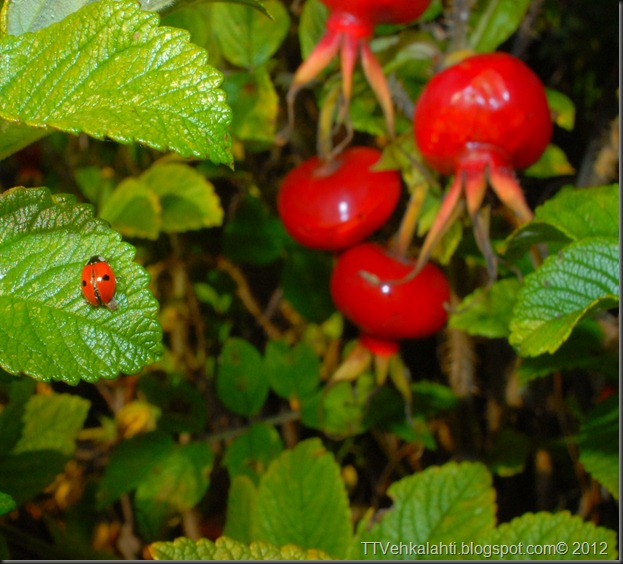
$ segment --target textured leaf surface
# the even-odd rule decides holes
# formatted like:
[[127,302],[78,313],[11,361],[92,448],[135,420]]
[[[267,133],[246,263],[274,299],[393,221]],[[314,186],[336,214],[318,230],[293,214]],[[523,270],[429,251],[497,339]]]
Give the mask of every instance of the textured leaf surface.
[[27,402],[23,418],[24,424],[20,439],[13,449],[14,453],[28,452],[49,449],[71,457],[75,450],[77,434],[82,428],[90,406],[90,402],[80,397],[67,394],[55,394],[50,396],[39,395],[33,396]]
[[614,307],[618,304],[619,286],[619,248],[617,242],[602,238],[590,238],[568,245],[555,256],[549,257],[538,270],[527,276],[523,287],[519,292],[511,327],[510,342],[521,356],[535,356],[556,351],[569,336],[577,322],[592,311]]
[[618,396],[611,397],[597,405],[587,416],[581,425],[578,443],[580,451],[580,461],[588,472],[606,488],[615,499],[619,500],[619,482],[620,478],[619,465],[619,415]]
[[[356,559],[414,559],[418,555],[384,553],[379,547],[374,555],[370,548],[364,553],[362,542],[377,542],[386,547],[390,542],[398,545],[407,541],[419,544],[455,541],[459,543],[473,539],[490,531],[495,523],[495,492],[492,486],[492,478],[485,466],[479,463],[449,463],[439,467],[432,467],[394,483],[388,490],[388,494],[394,501],[393,507],[384,514],[380,522],[372,526],[370,531],[361,533],[360,542],[356,542],[351,556]],[[440,554],[437,559],[445,559],[448,555]],[[422,557],[427,559],[436,557],[429,554]]]
[[504,279],[496,282],[489,287],[478,289],[464,299],[452,314],[449,320],[449,327],[462,330],[471,335],[493,338],[500,338],[507,337],[509,333],[509,326],[512,316],[512,312],[521,283],[516,279]]
[[290,27],[290,18],[284,4],[276,0],[267,0],[263,3],[270,14],[270,18],[256,10],[251,9],[247,6],[221,2],[217,3],[213,9],[213,29],[221,46],[224,57],[235,65],[245,68],[251,69],[267,62],[280,46]]
[[[45,189],[17,189],[4,192],[0,197],[0,334],[0,365],[10,373],[17,374],[22,372],[42,381],[61,380],[75,386],[81,379],[90,382],[117,377],[120,372],[135,373],[160,356],[162,331],[157,318],[158,304],[147,288],[149,276],[145,270],[133,261],[135,250],[102,222],[93,218],[92,207],[76,203],[72,196],[52,195]],[[95,308],[85,301],[81,289],[81,272],[88,259],[94,255],[102,255],[108,260],[117,277],[117,301],[119,306],[114,312],[104,307]]]
[[351,536],[350,513],[346,492],[340,476],[340,468],[318,439],[309,439],[298,444],[294,449],[285,452],[273,462],[261,481],[257,496],[253,530],[253,538],[278,545],[293,544],[304,548],[321,550],[335,558],[344,558]]
[[172,542],[156,542],[148,547],[155,560],[289,560],[325,560],[329,559],[327,555],[321,551],[312,549],[307,550],[291,545],[279,547],[263,542],[254,542],[248,545],[242,543],[226,537],[222,537],[213,542],[206,539],[195,541],[182,537]]
[[493,51],[516,31],[519,26],[530,3],[530,0],[484,0],[479,3],[480,10],[478,19],[474,23],[473,31],[469,37],[469,43],[474,50],[480,52],[488,52]]
[[26,32],[33,32],[60,21],[89,2],[89,0],[6,0],[2,15],[2,30],[11,35],[16,36]]
[[0,117],[35,127],[51,127],[75,134],[84,132],[98,139],[107,137],[122,143],[140,142],[158,150],[173,150],[184,156],[210,159],[216,163],[232,164],[227,127],[231,119],[224,92],[218,88],[222,81],[221,73],[209,65],[207,52],[188,42],[188,33],[172,28],[158,27],[158,16],[142,11],[139,4],[131,0],[103,0],[86,6],[61,21],[33,34],[26,33],[18,37],[6,36],[0,40]]
[[[522,545],[521,553],[514,554],[505,554],[503,560],[578,560],[617,559],[616,532],[582,520],[564,511],[556,514],[543,512],[534,514],[528,513],[499,526],[488,534],[474,539],[474,544],[498,548]],[[472,554],[471,559],[482,560],[483,554]],[[490,559],[500,559],[500,554],[494,556]],[[533,554],[527,553],[529,544]]]

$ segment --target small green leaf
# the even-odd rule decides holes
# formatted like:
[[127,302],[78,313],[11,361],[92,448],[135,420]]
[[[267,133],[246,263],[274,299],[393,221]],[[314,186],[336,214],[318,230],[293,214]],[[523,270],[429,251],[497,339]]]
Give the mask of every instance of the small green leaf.
[[15,500],[11,496],[0,491],[0,516],[4,515],[8,513],[17,507]]
[[285,342],[270,341],[266,347],[264,364],[270,384],[273,390],[281,397],[289,400],[302,398],[312,393],[320,383],[320,360],[312,348],[304,343],[299,343],[291,349]]
[[279,433],[271,425],[260,423],[253,425],[244,433],[238,437],[228,446],[223,459],[223,463],[227,468],[231,479],[239,475],[245,475],[256,483],[259,482],[259,478],[266,470],[270,462],[276,458],[283,450],[283,445]]
[[36,384],[33,380],[10,376],[0,369],[0,394],[3,398],[3,407],[0,413],[0,456],[9,453],[21,437],[23,426],[23,416],[25,412],[26,405],[35,391]]
[[506,242],[506,255],[512,257],[526,250],[532,245],[543,242],[558,242],[577,241],[589,237],[608,237],[618,241],[619,235],[619,218],[618,214],[620,199],[618,183],[604,186],[585,188],[566,187],[542,205],[536,208],[534,220],[515,230]]
[[381,547],[391,545],[399,546],[407,541],[420,545],[455,542],[459,544],[464,541],[471,540],[491,530],[495,523],[495,492],[492,486],[492,478],[485,466],[479,463],[456,463],[452,462],[439,467],[431,467],[419,473],[402,479],[392,484],[387,493],[394,501],[393,507],[385,512],[380,520],[368,531],[361,532],[358,541],[354,543],[349,556],[354,559],[396,559],[411,560],[418,557],[428,559],[435,556],[439,559],[445,559],[447,554],[440,553],[436,555],[429,552],[423,555],[411,554],[407,551],[397,554],[388,551],[384,555]]
[[263,365],[263,360],[257,349],[246,340],[238,338],[230,338],[226,342],[219,357],[219,367],[216,387],[219,399],[232,411],[240,415],[249,416],[255,415],[262,407],[268,395],[269,387]]
[[129,178],[121,182],[106,201],[100,212],[100,217],[110,223],[113,228],[128,237],[138,237],[156,240],[160,233],[162,225],[162,211],[161,204],[157,195],[139,179]]
[[520,473],[524,471],[527,458],[529,454],[530,442],[526,436],[511,429],[502,429],[495,438],[495,441],[491,449],[487,454],[485,462],[494,474],[503,477],[509,477]]
[[569,131],[573,130],[575,121],[575,106],[573,102],[570,98],[558,91],[546,87],[546,93],[548,104],[554,115],[554,120],[557,125]]
[[256,511],[253,517],[253,538],[278,545],[293,544],[304,548],[321,550],[335,558],[344,558],[351,536],[350,511],[345,488],[340,476],[340,469],[331,454],[327,453],[319,439],[309,439],[300,443],[293,449],[285,452],[273,462],[261,481],[257,494]]
[[476,52],[490,52],[494,50],[517,30],[530,4],[530,0],[481,0],[478,5],[478,9],[473,11],[475,15],[471,24],[473,30],[469,37],[469,43]]
[[580,453],[579,459],[585,469],[609,491],[615,499],[619,500],[619,482],[620,478],[619,465],[619,396],[615,395],[608,398],[591,410],[581,424],[578,442]]
[[551,256],[533,273],[527,276],[523,287],[519,292],[510,327],[511,333],[509,340],[521,356],[535,356],[556,351],[566,340],[577,323],[589,313],[614,307],[618,304],[619,284],[619,248],[617,242],[603,238],[589,238],[569,245],[559,252],[557,256]]
[[210,473],[213,461],[213,453],[205,443],[190,443],[183,445],[178,445],[156,463],[138,485],[135,496],[135,507],[137,523],[144,537],[151,541],[164,536],[167,522],[172,516],[192,508],[202,499],[208,489]]
[[118,499],[122,495],[136,489],[139,485],[149,474],[158,462],[165,459],[175,447],[175,443],[170,435],[160,432],[152,432],[147,434],[135,436],[120,443],[114,451],[100,482],[97,496],[98,508],[102,509]]
[[[486,535],[472,538],[470,546],[473,551],[470,556],[462,556],[469,559],[482,560],[485,555],[487,559],[515,560],[592,560],[601,559],[616,560],[618,555],[616,533],[603,527],[598,527],[566,512],[562,511],[555,514],[545,512],[537,513],[527,513],[497,527]],[[476,545],[480,547],[479,553],[472,549]],[[506,554],[500,554],[506,548]],[[510,554],[511,546],[514,553]]]
[[516,297],[521,285],[517,279],[512,278],[497,281],[491,286],[478,289],[464,299],[451,315],[448,323],[449,327],[461,330],[471,335],[492,338],[506,338],[509,334],[509,325],[512,318],[512,312],[516,301]]
[[237,138],[243,141],[259,143],[261,148],[274,142],[275,131],[279,109],[279,99],[266,66],[264,65],[249,72],[245,71],[231,73],[223,87],[228,96],[228,102],[233,112],[232,132]]
[[227,3],[219,3],[214,6],[213,13],[214,18],[212,25],[221,47],[224,57],[236,66],[252,69],[267,62],[280,46],[290,28],[290,20],[287,10],[283,4],[276,0],[265,0],[264,5],[273,18],[270,19],[263,14],[246,6]]
[[[161,328],[156,317],[158,304],[147,288],[149,276],[145,270],[133,261],[136,249],[125,243],[101,221],[93,219],[91,206],[76,203],[72,196],[51,194],[47,189],[24,189],[16,188],[0,194],[0,246],[3,260],[0,264],[0,363],[9,373],[17,374],[22,372],[42,381],[61,380],[73,385],[82,380],[95,382],[102,378],[113,379],[121,372],[136,373],[161,355]],[[95,308],[85,301],[81,289],[81,273],[88,259],[94,255],[105,256],[117,277],[117,308],[114,312],[104,307]]]
[[527,176],[537,178],[549,178],[561,176],[573,175],[575,170],[568,160],[563,150],[559,147],[553,144],[549,144],[537,162],[523,172]]
[[68,456],[73,455],[76,447],[76,440],[78,433],[82,428],[90,406],[90,402],[80,397],[68,394],[56,394],[49,396],[37,395],[30,398],[26,404],[23,418],[24,425],[20,439],[13,449],[14,454],[42,450],[54,450]]
[[224,92],[219,89],[223,75],[207,63],[208,53],[188,42],[188,33],[172,28],[158,27],[158,16],[141,10],[139,4],[132,0],[102,0],[83,7],[63,20],[33,34],[26,33],[18,37],[6,36],[0,40],[0,117],[34,127],[53,128],[76,134],[83,132],[99,139],[107,137],[122,143],[139,142],[158,150],[173,150],[186,157],[208,158],[217,163],[231,164],[230,140],[227,130],[231,117]]
[[18,123],[13,123],[0,119],[0,161],[47,135],[49,132],[36,128],[29,127]]
[[204,539],[194,541],[185,537],[181,537],[172,542],[156,542],[149,546],[150,552],[155,560],[207,560],[224,561],[235,560],[239,561],[252,560],[326,560],[330,558],[320,550],[307,550],[291,545],[285,546],[280,548],[274,545],[262,542],[254,542],[247,546],[247,545],[227,537],[221,537],[214,542]]
[[243,475],[236,475],[231,481],[227,502],[227,512],[225,525],[223,531],[224,535],[237,541],[249,544],[251,540],[251,529],[252,517],[256,512],[255,503],[257,490],[255,485],[251,479]]
[[24,452],[3,457],[0,457],[0,484],[3,492],[9,494],[18,505],[33,498],[52,482],[56,476],[62,472],[70,458],[57,450],[38,450]]

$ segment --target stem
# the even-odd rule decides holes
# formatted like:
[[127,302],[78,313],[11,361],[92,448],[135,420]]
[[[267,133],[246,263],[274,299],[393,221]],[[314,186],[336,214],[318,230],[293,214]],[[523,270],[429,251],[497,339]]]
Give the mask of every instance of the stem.
[[407,257],[407,252],[413,238],[422,207],[424,201],[428,191],[428,184],[421,183],[416,185],[413,189],[399,228],[397,233],[390,246],[392,253],[402,258]]
[[448,53],[464,50],[468,47],[467,35],[469,18],[471,9],[471,0],[453,0],[449,17],[451,32],[451,39],[448,45]]

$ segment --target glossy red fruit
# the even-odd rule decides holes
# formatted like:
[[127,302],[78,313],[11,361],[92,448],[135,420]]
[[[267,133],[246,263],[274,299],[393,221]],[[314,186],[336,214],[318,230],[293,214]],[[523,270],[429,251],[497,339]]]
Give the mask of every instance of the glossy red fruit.
[[483,201],[488,181],[505,206],[515,213],[518,224],[527,221],[533,217],[514,174],[514,170],[528,167],[539,159],[550,141],[552,133],[552,121],[543,84],[531,69],[517,58],[505,53],[491,53],[471,56],[437,74],[426,86],[417,102],[414,112],[414,133],[417,146],[427,163],[442,174],[449,175],[454,174],[455,178],[423,246],[418,264],[423,264],[432,248],[444,233],[463,196],[466,200],[469,213],[474,218]]
[[326,164],[317,157],[308,159],[291,171],[283,180],[277,202],[279,214],[289,234],[301,244],[311,248],[325,250],[340,250],[362,241],[383,225],[394,211],[400,196],[401,186],[401,175],[394,170],[377,171],[371,170],[382,154],[377,150],[369,147],[352,147],[344,151]]
[[371,51],[368,42],[373,33],[375,25],[381,23],[407,23],[416,20],[426,9],[432,0],[323,0],[330,10],[325,33],[312,52],[297,70],[287,95],[289,119],[292,124],[294,99],[300,89],[316,77],[339,53],[342,73],[342,95],[344,108],[348,108],[352,92],[352,77],[357,58],[360,55],[364,73],[382,108],[390,135],[394,133],[394,113],[391,95],[381,66]]
[[331,294],[336,307],[365,334],[371,337],[392,341],[430,336],[442,328],[448,318],[444,304],[450,301],[450,290],[448,282],[442,271],[431,263],[427,263],[418,275],[403,283],[392,283],[407,276],[413,269],[413,262],[392,257],[385,248],[373,243],[362,243],[347,250],[339,257],[331,277]]
[[114,297],[116,290],[116,278],[112,269],[103,257],[99,256],[92,256],[83,269],[82,274],[81,286],[83,295],[87,302],[94,306],[105,306],[112,310],[117,309],[117,303]]

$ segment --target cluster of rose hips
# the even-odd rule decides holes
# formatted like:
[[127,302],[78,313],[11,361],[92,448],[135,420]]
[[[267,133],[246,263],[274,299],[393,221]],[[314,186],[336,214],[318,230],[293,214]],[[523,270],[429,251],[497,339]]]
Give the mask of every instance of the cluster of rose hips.
[[[505,53],[471,55],[435,75],[418,98],[413,117],[415,142],[426,164],[443,175],[455,176],[415,262],[377,244],[364,241],[389,220],[400,198],[401,174],[391,170],[374,170],[382,154],[371,147],[352,147],[328,158],[312,157],[293,170],[284,178],[278,197],[278,211],[291,237],[307,247],[339,252],[331,280],[331,293],[337,308],[361,330],[360,343],[378,356],[394,356],[400,340],[430,336],[446,323],[450,287],[443,272],[428,261],[432,250],[466,205],[474,227],[475,236],[493,273],[495,258],[488,243],[488,221],[479,214],[489,184],[505,206],[514,213],[518,224],[529,220],[532,215],[514,174],[514,168],[525,168],[538,160],[551,139],[552,123],[543,85],[534,73],[518,59]],[[342,69],[342,102],[349,105],[353,68],[359,53],[367,78],[383,109],[390,135],[393,135],[394,117],[389,87],[368,43],[376,24],[412,22],[422,14],[431,0],[321,0],[331,10],[325,34],[313,52],[296,72],[288,96],[289,105],[298,91],[340,54]]]

